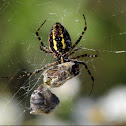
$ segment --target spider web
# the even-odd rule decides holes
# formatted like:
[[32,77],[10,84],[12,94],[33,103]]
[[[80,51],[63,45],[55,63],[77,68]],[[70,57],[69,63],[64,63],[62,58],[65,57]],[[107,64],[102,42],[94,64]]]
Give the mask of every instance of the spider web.
[[[1,29],[0,36],[0,66],[1,76],[16,76],[31,72],[55,61],[52,57],[46,54],[39,49],[40,43],[35,35],[37,28],[44,22],[45,18],[47,21],[42,28],[39,33],[46,47],[48,47],[48,35],[52,25],[56,22],[60,22],[68,31],[74,44],[79,37],[84,27],[83,13],[84,13],[87,21],[87,30],[77,47],[82,46],[82,48],[72,56],[75,56],[87,53],[88,54],[96,54],[96,50],[100,51],[98,58],[81,58],[80,60],[84,61],[88,66],[88,67],[95,79],[95,85],[93,93],[90,98],[87,96],[91,88],[91,80],[86,70],[81,67],[81,74],[78,76],[70,80],[62,86],[54,89],[49,89],[58,96],[61,102],[54,112],[49,115],[41,115],[37,116],[29,114],[29,101],[31,93],[41,84],[43,83],[43,79],[42,72],[29,78],[11,79],[0,79],[0,115],[1,119],[0,124],[13,125],[29,125],[64,124],[98,124],[117,123],[125,124],[125,113],[122,114],[123,118],[118,115],[126,110],[125,106],[123,109],[122,104],[126,100],[122,98],[126,95],[124,92],[126,88],[125,86],[126,82],[125,78],[126,64],[125,66],[126,54],[126,46],[125,42],[126,38],[126,27],[125,29],[126,15],[125,0],[120,1],[116,0],[107,1],[101,0],[74,0],[76,1],[68,0],[66,1],[36,0],[0,0],[0,25]],[[117,98],[113,96],[121,96],[120,101],[120,108],[122,107],[122,111],[115,107],[117,116],[113,116],[112,114],[114,110],[110,106],[116,103],[112,100]],[[109,94],[112,97],[110,102],[109,98]],[[106,104],[110,105],[108,109]],[[111,108],[111,114],[107,114],[110,112]]]

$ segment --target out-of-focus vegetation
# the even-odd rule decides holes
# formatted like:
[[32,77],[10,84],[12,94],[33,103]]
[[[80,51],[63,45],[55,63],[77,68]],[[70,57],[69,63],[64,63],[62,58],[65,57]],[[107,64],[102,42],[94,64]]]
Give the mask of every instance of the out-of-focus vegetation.
[[[118,104],[120,94],[116,97],[106,100],[112,92],[116,88],[116,91],[122,84],[125,91],[126,79],[126,73],[125,75],[126,67],[125,63],[126,61],[126,29],[125,25],[126,19],[126,0],[110,0],[112,1],[104,0],[57,0],[53,1],[49,0],[1,0],[0,3],[0,69],[1,73],[0,76],[11,76],[20,75],[26,72],[31,72],[42,67],[43,66],[54,61],[54,59],[40,50],[40,43],[35,35],[36,30],[46,18],[47,21],[40,31],[40,35],[45,45],[48,47],[48,35],[51,28],[55,22],[60,22],[68,31],[74,44],[79,37],[84,27],[83,13],[85,15],[87,22],[87,30],[77,47],[81,46],[88,49],[82,49],[73,56],[87,53],[90,54],[96,54],[95,50],[99,50],[99,56],[96,58],[82,58],[79,60],[84,60],[95,79],[94,91],[90,97],[88,95],[91,89],[92,82],[86,70],[82,67],[81,73],[75,80],[65,84],[69,86],[56,88],[53,92],[57,94],[60,98],[61,104],[51,115],[34,116],[29,114],[29,98],[31,93],[38,85],[42,83],[42,79],[33,87],[39,77],[38,75],[29,80],[26,78],[18,79],[0,79],[1,109],[0,115],[2,118],[3,112],[9,116],[7,117],[14,115],[14,118],[10,119],[11,121],[0,122],[0,124],[21,124],[109,124],[125,124],[125,118],[120,116],[114,119],[114,114],[109,117],[109,110],[118,112],[120,108],[124,109],[120,113],[126,110],[122,106],[122,104]],[[12,112],[15,114],[11,114],[5,111],[9,105],[16,109]],[[118,107],[111,108],[115,106],[112,104],[106,107],[104,104],[115,103],[112,99],[117,100]],[[125,93],[122,93],[120,102],[125,102],[126,100],[124,99]],[[119,91],[122,92],[122,88],[119,88]],[[33,88],[33,89],[29,92],[29,89]],[[103,113],[107,110],[108,113]],[[12,103],[18,107],[13,106]]]

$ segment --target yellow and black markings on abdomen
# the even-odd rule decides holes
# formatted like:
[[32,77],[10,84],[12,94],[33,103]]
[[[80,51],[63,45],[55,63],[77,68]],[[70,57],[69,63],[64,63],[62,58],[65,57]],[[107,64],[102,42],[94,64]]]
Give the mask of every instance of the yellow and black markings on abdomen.
[[54,24],[51,30],[49,35],[49,39],[47,40],[49,40],[50,48],[53,52],[54,49],[55,51],[64,53],[68,51],[69,51],[72,46],[71,40],[70,36],[67,31],[60,23],[55,23],[57,24]]
[[[63,35],[61,30],[61,32],[60,36],[56,34],[55,33],[53,30],[53,42],[54,48],[57,52],[57,50],[61,50],[62,52],[62,49],[65,49],[66,45],[64,41]],[[55,35],[56,35],[56,36],[55,37]]]

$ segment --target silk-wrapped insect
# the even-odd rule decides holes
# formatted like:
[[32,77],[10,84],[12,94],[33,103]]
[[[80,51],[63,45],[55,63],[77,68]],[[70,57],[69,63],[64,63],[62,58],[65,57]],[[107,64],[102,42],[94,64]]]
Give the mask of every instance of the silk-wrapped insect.
[[30,114],[40,114],[44,113],[47,114],[51,112],[53,110],[58,106],[60,101],[59,101],[58,97],[49,90],[46,86],[46,85],[43,84],[41,85],[35,90],[33,92],[31,95],[30,102]]

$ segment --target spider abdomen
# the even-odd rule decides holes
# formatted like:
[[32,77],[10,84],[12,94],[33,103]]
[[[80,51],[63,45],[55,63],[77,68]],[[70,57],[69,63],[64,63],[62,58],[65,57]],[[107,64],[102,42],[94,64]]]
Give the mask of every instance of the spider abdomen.
[[72,46],[72,44],[70,36],[66,29],[59,23],[57,23],[59,22],[55,23],[50,31],[48,39],[49,43],[50,50],[54,51],[54,49],[57,53],[58,52],[64,53],[70,50]]

